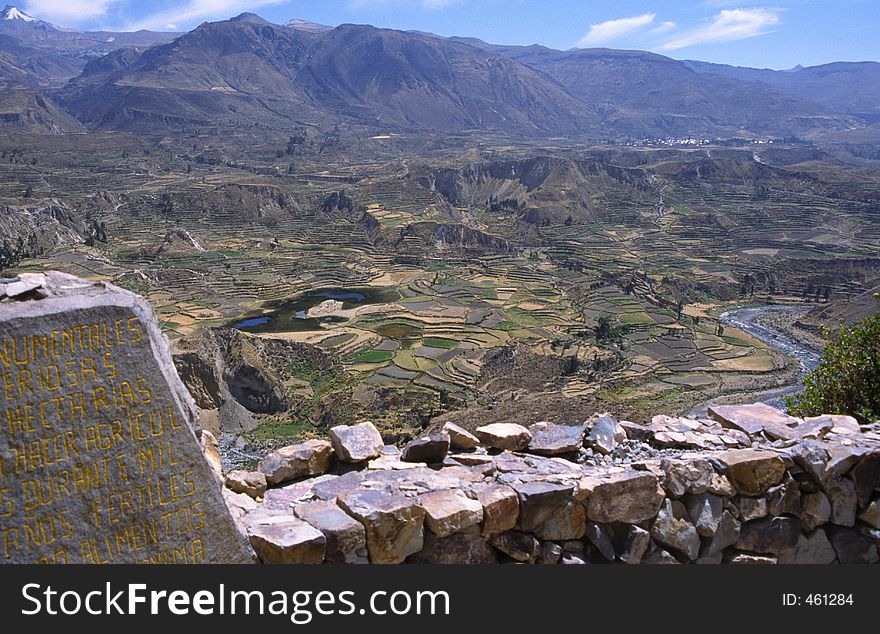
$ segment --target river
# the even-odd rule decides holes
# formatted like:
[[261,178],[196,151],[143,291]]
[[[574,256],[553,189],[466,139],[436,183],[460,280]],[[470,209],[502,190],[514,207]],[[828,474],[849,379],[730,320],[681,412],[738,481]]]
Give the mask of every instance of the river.
[[[772,348],[799,362],[800,370],[797,375],[797,383],[764,391],[749,393],[746,401],[751,402],[762,402],[781,409],[786,409],[785,397],[799,393],[802,389],[801,381],[806,374],[817,367],[821,360],[821,355],[788,335],[757,321],[760,316],[772,312],[805,313],[810,309],[800,307],[772,305],[766,306],[738,309],[722,313],[718,318],[723,324],[735,327],[750,334]],[[692,410],[691,415],[704,416],[709,402]],[[730,401],[729,396],[723,400]]]

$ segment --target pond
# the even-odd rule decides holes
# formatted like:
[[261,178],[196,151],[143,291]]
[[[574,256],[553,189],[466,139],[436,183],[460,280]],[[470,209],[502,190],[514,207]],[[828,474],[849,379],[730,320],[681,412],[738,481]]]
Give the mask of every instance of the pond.
[[398,341],[405,348],[409,348],[421,341],[422,335],[422,329],[409,323],[403,322],[391,322],[375,328],[376,332],[384,337]]
[[359,306],[397,301],[401,298],[396,287],[358,287],[356,288],[327,288],[310,291],[291,299],[279,300],[267,303],[265,312],[232,322],[231,327],[250,333],[269,333],[311,331],[321,329],[322,324],[347,322],[345,317],[331,316],[316,318],[310,318],[305,315],[309,309],[327,300],[335,300],[341,302],[344,310]]

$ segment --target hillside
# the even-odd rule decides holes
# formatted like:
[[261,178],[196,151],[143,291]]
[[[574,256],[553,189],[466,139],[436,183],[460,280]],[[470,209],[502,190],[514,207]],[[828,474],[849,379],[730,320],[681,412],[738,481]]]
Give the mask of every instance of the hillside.
[[[520,134],[573,132],[597,125],[592,113],[557,84],[511,60],[468,46],[400,32],[347,24],[327,32],[272,25],[256,17],[242,16],[230,21],[206,24],[168,44],[145,50],[136,59],[122,63],[91,64],[62,94],[65,105],[82,120],[96,128],[119,128],[150,132],[150,121],[182,126],[255,119],[279,125],[303,119],[340,118],[398,129],[453,130],[497,128]],[[127,52],[111,54],[110,59],[119,60]]]
[[776,89],[840,112],[860,117],[872,122],[880,122],[880,62],[840,62],[810,67],[799,67],[786,71],[744,68],[703,62],[687,61],[687,66],[703,74],[721,76],[744,81],[761,82]]
[[39,91],[25,84],[14,81],[4,81],[0,78],[0,133],[4,134],[25,132],[47,134],[61,134],[75,132],[82,129],[79,123],[58,107],[54,102]]
[[171,41],[179,34],[147,31],[125,32],[83,32],[49,23],[32,17],[15,7],[6,5],[0,13],[0,76],[42,87],[59,87],[79,74],[87,62],[121,48],[132,46],[144,47]]
[[559,51],[535,45],[526,47],[493,45],[474,38],[446,38],[427,33],[345,24],[334,28],[298,20],[275,25],[250,12],[222,22],[205,23],[186,34],[81,32],[45,23],[7,6],[12,19],[0,20],[0,76],[51,90],[52,95],[67,112],[92,129],[163,135],[170,129],[192,133],[208,129],[240,130],[263,135],[298,124],[330,129],[342,124],[382,133],[496,133],[523,138],[577,137],[589,140],[659,138],[801,137],[838,139],[871,124],[877,118],[878,64],[838,64],[781,72],[680,61],[648,52],[598,49]]
[[769,86],[749,78],[734,78],[698,72],[681,62],[653,53],[604,49],[582,49],[563,52],[536,46],[525,47],[491,47],[515,60],[548,75],[566,88],[573,95],[597,109],[614,108],[619,112],[612,117],[615,127],[635,136],[686,135],[704,136],[721,135],[808,135],[820,131],[847,129],[852,122],[829,106],[821,106],[802,95]]

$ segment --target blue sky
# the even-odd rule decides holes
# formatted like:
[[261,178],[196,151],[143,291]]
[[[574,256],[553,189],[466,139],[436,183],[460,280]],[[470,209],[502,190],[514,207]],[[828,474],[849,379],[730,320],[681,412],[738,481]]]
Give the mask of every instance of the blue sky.
[[649,50],[681,59],[695,59],[739,65],[783,69],[799,64],[812,65],[836,61],[880,60],[880,0],[691,0],[397,0],[20,0],[21,7],[33,16],[76,28],[188,30],[204,21],[225,19],[249,10],[277,23],[297,18],[335,26],[342,23],[365,23],[383,27],[429,31],[443,35],[474,36],[494,43],[526,45],[536,43],[559,49],[596,46]]

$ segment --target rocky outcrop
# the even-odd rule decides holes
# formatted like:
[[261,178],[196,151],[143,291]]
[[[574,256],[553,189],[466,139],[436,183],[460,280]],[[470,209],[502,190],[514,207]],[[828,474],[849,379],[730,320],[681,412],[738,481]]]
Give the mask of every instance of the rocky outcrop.
[[441,223],[430,221],[410,223],[403,228],[394,247],[397,251],[405,250],[414,239],[426,246],[440,250],[461,250],[498,253],[508,252],[511,248],[507,241],[480,230],[458,223]]
[[380,222],[363,205],[359,204],[344,190],[330,193],[321,204],[319,211],[334,220],[343,220],[351,223],[361,228],[372,242],[377,243],[387,237]]
[[56,199],[32,205],[12,206],[0,205],[0,243],[7,243],[12,250],[20,249],[22,257],[31,257],[50,252],[55,248],[66,247],[82,243],[87,233],[87,226],[81,216]]
[[[226,499],[264,561],[313,561],[323,547],[323,561],[389,563],[480,563],[507,562],[572,564],[596,562],[648,563],[876,563],[880,557],[880,471],[880,425],[850,429],[846,423],[823,426],[763,408],[727,406],[723,420],[656,417],[650,425],[620,422],[605,413],[563,431],[538,422],[529,429],[516,425],[489,425],[477,431],[477,446],[451,422],[441,437],[420,439],[403,452],[384,446],[370,423],[335,429],[331,435],[339,463],[279,488],[268,488],[262,503],[230,492]],[[613,451],[598,464],[582,458],[591,440],[586,431],[599,422],[626,451]],[[251,480],[240,472],[227,475],[227,487],[246,493]],[[291,456],[313,452],[316,440],[280,451]],[[449,442],[453,451],[432,467],[408,457],[440,457]],[[774,424],[746,425],[756,412]],[[678,448],[668,448],[669,434]]]
[[317,347],[295,342],[260,338],[230,328],[203,329],[195,334],[175,341],[172,351],[178,373],[199,407],[203,426],[216,434],[227,432],[236,433],[253,429],[259,416],[287,413],[293,415],[301,404],[305,404],[309,399],[290,390],[288,386],[295,377],[291,373],[291,369],[300,367],[307,371],[330,373],[337,370],[338,363]]

